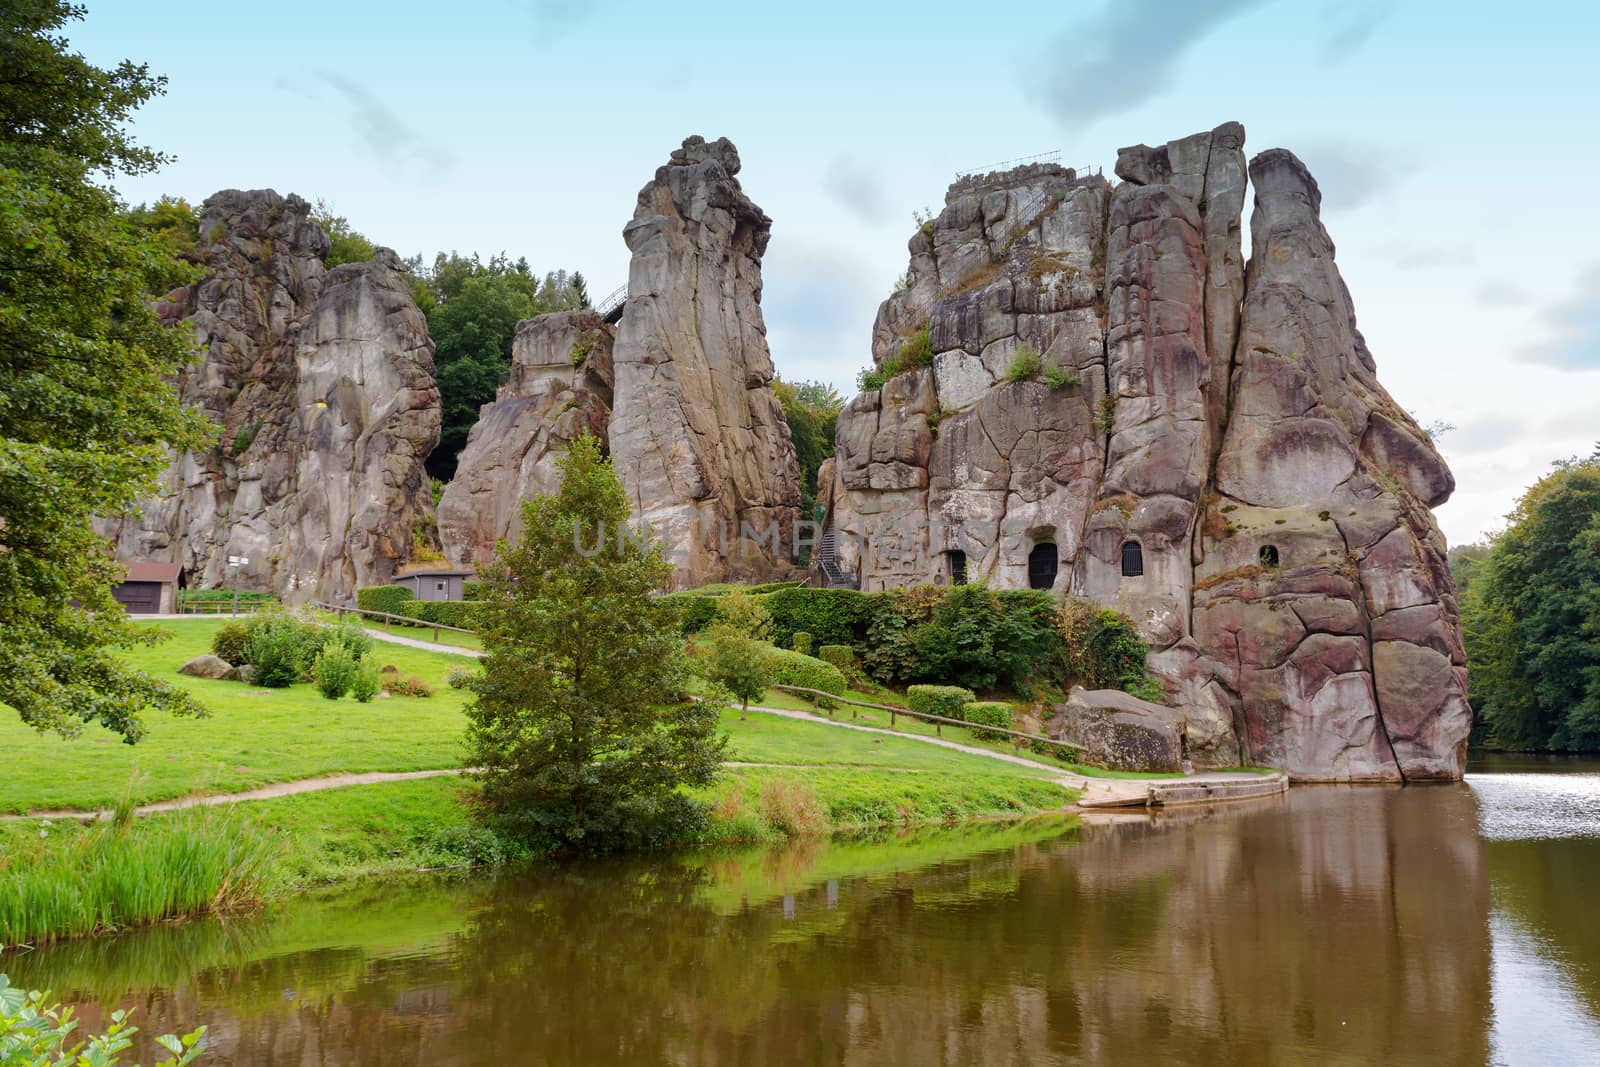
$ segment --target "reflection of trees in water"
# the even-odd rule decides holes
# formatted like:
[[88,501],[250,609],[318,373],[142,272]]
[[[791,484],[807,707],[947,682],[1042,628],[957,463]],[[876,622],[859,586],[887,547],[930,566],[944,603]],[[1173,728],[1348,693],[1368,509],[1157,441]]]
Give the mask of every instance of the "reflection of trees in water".
[[1561,968],[1591,1014],[1600,1019],[1600,908],[1596,908],[1594,887],[1600,876],[1600,840],[1578,839],[1487,841],[1484,846],[1494,906],[1542,947]]
[[[574,865],[532,876],[479,882],[440,895],[451,929],[427,934],[442,949],[421,953],[347,948],[279,953],[198,975],[152,1010],[152,1031],[204,1004],[234,1062],[671,1062],[1006,1063],[1065,1057],[1091,1061],[1281,1062],[1329,1052],[1352,1062],[1482,1062],[1489,1000],[1486,880],[1469,795],[1449,786],[1406,790],[1298,789],[1284,803],[1188,818],[1017,836],[1002,851],[980,851],[993,837],[928,835],[890,844],[813,842],[763,855],[689,854],[656,861]],[[287,987],[311,992],[306,1002],[273,1002]],[[917,868],[896,871],[896,850]]]

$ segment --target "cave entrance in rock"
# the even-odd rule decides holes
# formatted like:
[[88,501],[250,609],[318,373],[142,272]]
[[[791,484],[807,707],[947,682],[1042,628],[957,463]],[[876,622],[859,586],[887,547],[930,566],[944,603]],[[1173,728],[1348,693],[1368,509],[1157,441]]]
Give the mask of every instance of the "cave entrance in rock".
[[967,558],[964,551],[957,549],[945,551],[949,580],[952,585],[965,585],[967,580]]
[[1144,572],[1142,545],[1137,541],[1131,540],[1126,542],[1122,545],[1121,556],[1121,572],[1124,577],[1131,577],[1142,576]]
[[1277,569],[1280,565],[1279,549],[1272,545],[1266,545],[1261,548],[1258,555],[1261,565],[1269,569]]
[[1028,584],[1031,589],[1040,590],[1048,590],[1052,588],[1057,577],[1059,560],[1057,545],[1052,541],[1043,541],[1034,545],[1028,556]]

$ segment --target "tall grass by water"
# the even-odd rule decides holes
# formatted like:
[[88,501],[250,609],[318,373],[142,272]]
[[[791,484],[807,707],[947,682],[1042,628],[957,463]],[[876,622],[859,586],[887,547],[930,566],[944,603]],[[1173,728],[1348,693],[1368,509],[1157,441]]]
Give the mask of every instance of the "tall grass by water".
[[135,925],[250,907],[262,900],[265,879],[280,851],[279,839],[225,810],[198,808],[136,821],[123,819],[82,829],[71,823],[26,823],[32,834],[8,833],[0,857],[0,947],[89,935]]

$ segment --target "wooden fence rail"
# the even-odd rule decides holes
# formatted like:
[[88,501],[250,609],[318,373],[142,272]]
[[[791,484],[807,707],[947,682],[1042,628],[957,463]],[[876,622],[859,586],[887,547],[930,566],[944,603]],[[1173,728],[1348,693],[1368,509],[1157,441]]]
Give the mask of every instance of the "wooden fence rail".
[[779,684],[771,687],[787,692],[814,696],[838,703],[889,712],[891,726],[895,725],[896,717],[903,714],[936,724],[936,734],[942,736],[941,728],[943,724],[1007,735],[1030,742],[1038,742],[1080,752],[1088,751],[1082,745],[1015,730],[961,720],[894,706],[877,704],[853,700],[815,689]]
[[325,611],[334,612],[341,621],[347,613],[363,616],[378,617],[383,619],[385,632],[392,632],[392,625],[395,620],[399,620],[402,625],[433,630],[435,643],[439,641],[441,631],[447,631],[475,636],[477,631],[423,620],[415,617],[340,605],[317,601],[316,606]]

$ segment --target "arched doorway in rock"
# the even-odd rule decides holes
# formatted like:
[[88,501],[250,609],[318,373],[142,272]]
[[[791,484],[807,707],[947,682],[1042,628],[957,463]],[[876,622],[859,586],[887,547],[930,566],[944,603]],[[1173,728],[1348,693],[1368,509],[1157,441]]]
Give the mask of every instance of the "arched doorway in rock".
[[1058,573],[1059,562],[1057,546],[1054,541],[1042,541],[1035,544],[1028,554],[1028,584],[1031,589],[1048,590],[1053,587]]
[[1278,548],[1272,545],[1264,545],[1259,551],[1259,561],[1262,566],[1269,569],[1277,569],[1280,565],[1280,557]]
[[1121,572],[1124,577],[1142,576],[1144,572],[1142,545],[1137,540],[1129,540],[1123,543],[1121,551]]

